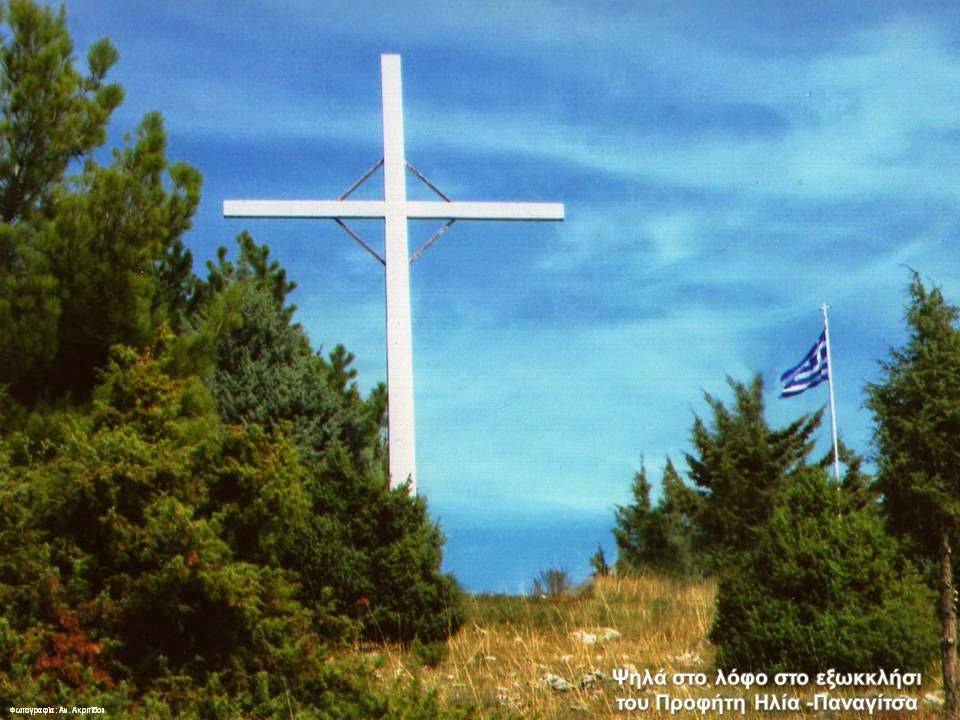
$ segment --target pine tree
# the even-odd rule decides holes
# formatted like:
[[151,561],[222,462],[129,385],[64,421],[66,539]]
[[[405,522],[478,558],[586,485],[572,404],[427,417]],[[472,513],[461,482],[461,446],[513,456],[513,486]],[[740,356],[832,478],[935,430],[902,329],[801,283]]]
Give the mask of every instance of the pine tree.
[[701,531],[701,549],[712,555],[736,552],[752,546],[755,530],[766,523],[794,473],[806,463],[813,446],[812,436],[821,422],[822,411],[802,417],[780,430],[771,429],[765,420],[761,378],[758,374],[747,386],[728,377],[728,383],[734,393],[734,405],[729,409],[718,399],[706,393],[705,398],[712,412],[711,427],[697,416],[692,433],[694,452],[686,455],[691,477],[704,501],[698,520]]
[[269,434],[290,435],[296,442],[310,478],[306,485],[311,511],[286,562],[303,576],[302,597],[310,608],[331,608],[338,616],[354,617],[370,639],[442,641],[459,625],[459,589],[454,580],[440,573],[443,537],[438,527],[430,521],[424,500],[387,488],[381,433],[386,397],[379,385],[365,401],[357,388],[353,354],[337,345],[326,360],[313,352],[301,327],[293,322],[294,307],[285,301],[293,287],[280,263],[269,259],[269,250],[244,233],[238,239],[241,254],[234,264],[222,248],[200,293],[211,306],[220,298],[237,306],[240,321],[225,328],[213,342],[214,365],[204,378],[215,399],[220,418],[227,423],[260,428]]
[[657,526],[661,539],[658,544],[662,549],[661,559],[659,563],[661,567],[686,575],[700,573],[706,568],[697,550],[699,543],[699,518],[702,511],[703,500],[694,489],[684,482],[672,461],[668,458],[664,471],[661,483],[663,495],[656,508],[659,521]]
[[191,219],[199,203],[201,179],[198,170],[181,163],[167,164],[166,135],[160,113],[149,113],[140,124],[134,144],[113,153],[113,163],[102,167],[89,161],[71,191],[62,195],[50,222],[41,234],[40,247],[59,286],[61,305],[57,334],[57,350],[42,379],[45,389],[84,395],[94,384],[97,370],[104,366],[112,344],[147,347],[159,323],[170,319],[163,297],[173,304],[180,302],[160,280],[173,280],[168,275],[158,276],[182,235],[191,227]]
[[357,371],[351,365],[355,356],[338,344],[326,359],[314,353],[300,325],[293,322],[294,306],[285,303],[295,284],[286,280],[286,270],[276,261],[269,261],[269,247],[257,245],[246,232],[237,238],[241,253],[236,264],[227,259],[226,249],[219,248],[217,265],[208,264],[211,273],[199,292],[209,303],[226,296],[239,314],[239,321],[221,332],[213,342],[214,365],[205,378],[215,397],[221,417],[230,423],[258,424],[269,432],[288,422],[301,450],[318,460],[335,442],[345,446],[355,463],[373,470],[381,459],[380,430],[384,416],[385,394],[379,385],[365,401],[356,386]]
[[947,717],[960,717],[957,677],[957,641],[953,554],[960,528],[960,406],[960,330],[957,326],[960,309],[947,303],[938,287],[928,290],[916,273],[909,287],[910,303],[905,316],[910,335],[905,346],[890,351],[890,359],[881,363],[882,377],[879,383],[867,385],[868,403],[875,417],[874,442],[877,449],[879,470],[876,483],[891,530],[910,541],[916,556],[936,562],[935,582],[940,598],[941,656]]
[[621,572],[637,571],[648,562],[650,551],[649,539],[653,513],[650,495],[651,486],[647,477],[645,465],[641,464],[641,468],[634,476],[631,488],[634,502],[630,505],[617,507],[615,513],[616,527],[612,530],[618,549],[616,567]]
[[644,467],[634,476],[633,486],[634,504],[616,508],[616,525],[613,531],[618,547],[617,569],[623,573],[646,569],[686,575],[702,569],[694,551],[701,500],[694,490],[684,483],[672,462],[668,458],[661,481],[662,496],[654,507],[650,499],[651,487]]
[[75,67],[72,44],[64,14],[25,1],[13,0],[8,7],[0,6],[0,15],[7,29],[0,42],[0,385],[18,384],[40,364],[50,363],[56,352],[62,293],[44,246],[44,227],[63,189],[65,172],[72,161],[82,158],[104,141],[107,122],[124,95],[119,86],[104,84],[105,75],[118,58],[115,48],[105,39],[91,46],[87,57],[88,73],[85,77]]
[[270,250],[267,245],[258,245],[249,232],[243,231],[236,238],[236,242],[239,247],[239,257],[236,263],[228,259],[229,249],[223,246],[217,248],[217,262],[207,261],[208,277],[200,292],[202,296],[209,297],[211,294],[224,291],[229,285],[238,281],[250,280],[269,295],[280,309],[284,321],[289,323],[296,310],[295,306],[286,304],[288,295],[297,287],[295,282],[287,280],[286,271],[278,261],[269,259]]
[[607,577],[610,573],[611,569],[607,561],[605,552],[601,544],[599,545],[596,553],[592,555],[589,562],[593,571],[593,577]]
[[105,141],[107,124],[113,111],[123,100],[123,92],[119,85],[104,83],[105,75],[118,58],[117,50],[105,39],[95,43],[87,53],[88,75],[82,76],[74,66],[73,47],[62,6],[58,13],[25,0],[12,0],[1,16],[7,23],[9,34],[0,45],[0,194],[0,221],[9,225],[48,211],[70,162],[83,157]]
[[145,347],[160,323],[170,321],[186,302],[179,294],[189,293],[189,256],[181,242],[199,202],[201,175],[190,166],[166,161],[166,135],[159,113],[147,114],[128,147],[114,151],[111,163],[99,166],[90,154],[105,141],[107,121],[124,96],[120,87],[104,80],[119,54],[107,39],[97,42],[88,51],[86,76],[77,71],[63,9],[58,13],[24,0],[12,0],[4,16],[9,34],[0,41],[0,383],[25,405],[66,395],[87,399],[114,343]]

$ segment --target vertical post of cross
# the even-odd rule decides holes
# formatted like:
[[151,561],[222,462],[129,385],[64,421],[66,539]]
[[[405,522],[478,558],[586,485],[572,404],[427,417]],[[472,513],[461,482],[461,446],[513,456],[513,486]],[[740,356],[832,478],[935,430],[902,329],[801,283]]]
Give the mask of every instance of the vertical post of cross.
[[389,401],[388,410],[388,441],[390,485],[395,487],[409,480],[411,493],[416,493],[416,462],[410,298],[408,237],[406,199],[406,162],[405,158],[400,55],[381,55],[383,123],[385,224],[387,369]]

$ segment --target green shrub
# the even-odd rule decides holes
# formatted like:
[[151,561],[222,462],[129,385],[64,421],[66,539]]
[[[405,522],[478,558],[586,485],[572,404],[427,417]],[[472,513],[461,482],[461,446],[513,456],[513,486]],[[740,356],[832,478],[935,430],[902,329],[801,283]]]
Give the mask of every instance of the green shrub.
[[[278,262],[268,263],[269,250],[242,234],[238,264],[229,262],[222,248],[207,287],[222,289],[236,303],[243,322],[229,327],[214,345],[216,359],[213,370],[205,376],[221,419],[228,424],[261,429],[269,436],[288,437],[296,444],[304,472],[297,489],[305,492],[309,510],[301,520],[278,509],[239,500],[237,493],[247,497],[259,483],[254,457],[246,457],[217,484],[221,498],[231,503],[224,527],[233,533],[233,545],[241,547],[257,561],[276,563],[297,571],[302,580],[300,600],[327,620],[347,618],[368,640],[443,641],[460,625],[460,590],[453,579],[440,573],[443,538],[437,526],[430,521],[423,498],[410,497],[406,490],[389,491],[383,465],[382,425],[386,398],[382,387],[363,400],[356,386],[351,354],[339,345],[326,360],[313,353],[301,328],[290,323],[294,309],[283,304],[290,287]],[[289,518],[289,532],[278,534],[267,555],[250,543],[264,540],[257,529],[264,517]],[[321,631],[328,638],[338,633],[337,622]]]
[[459,628],[462,621],[462,591],[452,576],[440,573],[443,535],[429,518],[424,498],[410,496],[404,487],[390,491],[381,477],[356,468],[346,453],[334,448],[306,487],[313,503],[309,519],[296,541],[294,565],[302,579],[305,602],[312,606],[326,606],[338,614],[356,619],[365,638],[376,641],[442,641]]
[[[354,469],[346,452],[334,452],[323,467],[307,461],[284,432],[224,425],[212,410],[209,395],[196,380],[171,378],[151,355],[117,347],[89,411],[66,412],[55,418],[56,432],[18,433],[0,440],[0,695],[15,705],[28,696],[119,708],[125,703],[154,703],[157,717],[218,717],[248,714],[246,708],[267,707],[252,697],[285,698],[287,691],[316,717],[389,717],[390,700],[372,694],[351,680],[363,672],[344,669],[342,684],[324,667],[329,647],[361,628],[369,637],[442,642],[460,623],[460,592],[454,580],[439,573],[442,535],[427,516],[425,503],[401,490],[390,492],[379,478]],[[359,708],[316,715],[342,693]],[[270,677],[269,693],[253,681]],[[285,700],[277,716],[288,717]]]
[[717,612],[710,639],[717,645],[717,666],[742,670],[811,672],[831,668],[846,671],[867,671],[880,668],[923,671],[937,649],[933,596],[908,561],[900,555],[896,542],[885,533],[881,521],[873,509],[856,509],[843,489],[827,480],[822,470],[808,468],[801,472],[766,527],[759,529],[754,548],[729,559],[732,565],[724,571],[718,591]]
[[51,686],[85,687],[131,679],[140,686],[165,673],[196,676],[226,668],[256,669],[281,663],[285,649],[310,632],[314,618],[296,601],[297,577],[277,561],[295,526],[304,521],[308,507],[299,455],[291,442],[257,431],[223,426],[202,399],[206,391],[195,381],[174,379],[162,372],[154,358],[117,348],[96,392],[91,413],[66,413],[59,420],[60,439],[29,464],[0,473],[0,501],[9,512],[0,523],[0,601],[6,619],[22,639],[10,656],[30,658],[32,672]]

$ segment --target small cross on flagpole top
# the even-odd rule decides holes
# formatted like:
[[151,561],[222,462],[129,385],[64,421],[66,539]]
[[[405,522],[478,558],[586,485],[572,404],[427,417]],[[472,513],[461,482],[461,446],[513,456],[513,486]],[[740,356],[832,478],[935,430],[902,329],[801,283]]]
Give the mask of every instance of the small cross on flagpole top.
[[[334,219],[385,266],[388,406],[388,442],[390,487],[394,488],[409,482],[410,492],[416,493],[416,466],[411,315],[409,285],[409,265],[417,256],[456,220],[562,221],[565,207],[559,203],[529,203],[452,201],[441,193],[407,162],[405,157],[401,68],[400,55],[384,53],[381,57],[383,160],[337,200],[225,200],[223,207],[225,217]],[[385,258],[381,257],[342,221],[351,218],[379,218],[384,220]],[[448,221],[411,260],[408,246],[408,223],[410,219],[438,219]],[[348,200],[349,195],[382,165],[384,180],[384,200]],[[406,174],[409,168],[442,198],[437,201],[412,201],[407,199]]]

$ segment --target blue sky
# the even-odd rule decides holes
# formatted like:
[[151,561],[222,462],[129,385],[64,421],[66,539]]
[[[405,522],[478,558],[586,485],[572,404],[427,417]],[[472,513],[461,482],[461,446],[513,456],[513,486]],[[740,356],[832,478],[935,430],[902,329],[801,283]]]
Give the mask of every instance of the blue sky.
[[[656,481],[668,455],[680,462],[695,414],[706,414],[703,392],[727,399],[726,374],[743,381],[763,375],[770,421],[780,426],[827,403],[825,386],[788,401],[777,399],[777,375],[800,359],[821,331],[819,304],[829,302],[840,435],[859,452],[869,452],[871,417],[863,407],[863,386],[878,377],[878,361],[904,339],[902,316],[910,267],[960,302],[957,232],[960,221],[960,16],[954,3],[574,2],[349,2],[306,0],[259,2],[80,0],[66,4],[79,55],[104,34],[119,47],[121,59],[111,75],[126,88],[126,101],[113,118],[111,143],[118,144],[148,110],[162,110],[170,137],[169,156],[196,165],[205,176],[203,202],[187,241],[201,265],[245,227],[268,246],[299,286],[292,299],[315,348],[344,343],[356,356],[363,389],[385,379],[383,269],[331,222],[224,220],[220,205],[225,198],[335,198],[381,157],[379,54],[402,53],[408,159],[454,199],[562,201],[568,217],[563,224],[458,223],[412,267],[412,286],[419,487],[448,537],[445,564],[471,591],[525,591],[538,571],[559,565],[580,579],[599,543],[614,555],[610,530],[615,506],[629,501],[630,481],[642,458]],[[410,223],[411,250],[429,238],[436,224]],[[383,245],[381,225],[355,224],[372,244]],[[360,193],[378,198],[383,184],[377,175]],[[822,431],[822,451],[829,448],[829,426]]]

